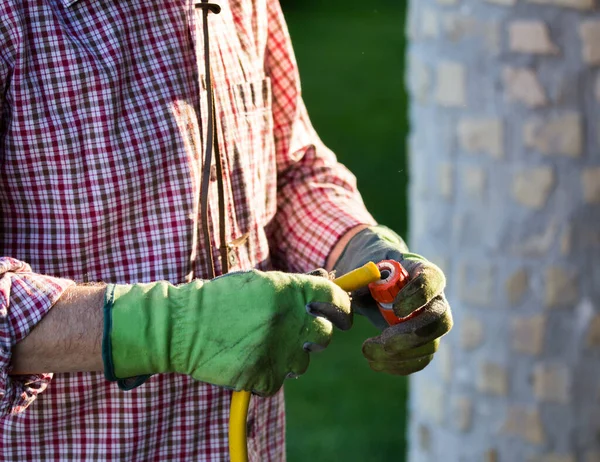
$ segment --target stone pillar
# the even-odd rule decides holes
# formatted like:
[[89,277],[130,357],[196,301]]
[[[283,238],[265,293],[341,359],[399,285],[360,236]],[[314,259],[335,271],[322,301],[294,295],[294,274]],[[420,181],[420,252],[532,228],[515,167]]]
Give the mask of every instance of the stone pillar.
[[447,295],[454,309],[456,324],[431,366],[411,379],[411,414],[409,462],[465,462],[600,462],[600,13],[594,0],[411,0],[409,18],[409,85],[411,96],[411,247],[441,265],[448,277]]

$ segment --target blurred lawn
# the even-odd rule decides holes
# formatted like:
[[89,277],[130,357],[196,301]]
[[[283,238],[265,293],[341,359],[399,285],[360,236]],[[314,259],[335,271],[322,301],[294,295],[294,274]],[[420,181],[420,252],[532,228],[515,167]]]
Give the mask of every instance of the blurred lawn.
[[[282,0],[301,72],[304,96],[313,122],[322,139],[357,176],[359,186],[368,207],[378,221],[406,235],[406,202],[407,176],[405,160],[406,98],[403,85],[404,63],[404,1],[376,0],[367,4],[354,0]],[[288,458],[290,462],[311,461],[405,461],[406,396],[408,383],[404,379],[376,374],[370,370],[360,351],[362,340],[377,333],[363,318],[357,319],[355,328],[350,333],[336,333],[332,345],[324,352],[314,356],[306,376],[286,384],[286,400],[288,412]]]

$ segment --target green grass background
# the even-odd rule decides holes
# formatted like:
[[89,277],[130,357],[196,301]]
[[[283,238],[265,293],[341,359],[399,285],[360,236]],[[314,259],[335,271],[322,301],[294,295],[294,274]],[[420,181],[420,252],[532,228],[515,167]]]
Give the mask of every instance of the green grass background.
[[[367,3],[354,0],[282,0],[300,68],[303,86],[303,94],[313,122],[322,139],[357,176],[358,184],[368,208],[378,221],[405,235],[407,226],[407,177],[405,147],[407,128],[404,82],[404,32],[405,4],[399,0],[375,0]],[[307,375],[286,384],[288,460],[292,462],[309,461],[405,461],[405,449],[407,380],[371,372],[361,353],[362,341],[378,332],[360,317],[351,332],[335,334],[333,342],[327,350],[313,357]]]

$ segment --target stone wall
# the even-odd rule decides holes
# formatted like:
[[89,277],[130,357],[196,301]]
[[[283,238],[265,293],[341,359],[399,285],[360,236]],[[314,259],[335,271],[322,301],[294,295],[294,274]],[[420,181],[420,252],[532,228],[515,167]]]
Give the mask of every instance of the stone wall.
[[410,461],[569,462],[600,462],[600,13],[594,0],[411,0],[408,33],[410,39],[408,84],[411,95],[411,247],[439,264],[448,276],[447,294],[454,310],[456,324],[431,366],[411,379]]

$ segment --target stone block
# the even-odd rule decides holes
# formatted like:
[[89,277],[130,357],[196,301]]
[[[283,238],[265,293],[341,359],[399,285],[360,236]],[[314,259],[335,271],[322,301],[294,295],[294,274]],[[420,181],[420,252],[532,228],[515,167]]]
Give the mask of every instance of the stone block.
[[505,286],[507,297],[511,305],[515,305],[522,299],[526,292],[528,288],[529,284],[529,279],[527,271],[524,269],[520,269],[512,274],[507,280]]
[[421,20],[421,38],[431,39],[436,38],[440,35],[440,29],[438,17],[437,13],[433,10],[429,9],[424,9],[422,13]]
[[549,308],[566,307],[572,307],[579,300],[579,294],[578,279],[575,274],[568,272],[563,268],[558,266],[551,266],[546,269],[544,299],[545,306]]
[[457,42],[467,37],[473,36],[477,34],[480,23],[473,17],[450,13],[445,15],[443,19],[443,27],[445,36],[453,42]]
[[542,315],[537,315],[530,317],[515,317],[511,320],[512,342],[512,348],[515,352],[535,356],[539,356],[544,349],[546,325],[546,316]]
[[491,52],[496,53],[500,51],[500,24],[496,21],[484,21],[472,15],[461,13],[448,13],[443,16],[443,29],[445,38],[454,42],[458,42],[464,39],[485,43],[486,49]]
[[595,4],[595,0],[527,0],[528,2],[533,3],[550,5],[567,8],[571,8],[579,10],[590,10],[594,8]]
[[504,67],[503,72],[503,80],[507,96],[510,101],[517,101],[522,103],[529,107],[538,107],[545,106],[548,102],[545,92],[538,79],[536,74],[532,69],[522,68]]
[[555,242],[558,232],[558,225],[556,221],[552,221],[543,232],[521,237],[515,244],[513,247],[515,253],[522,254],[523,256],[536,257],[547,255],[552,250],[554,250]]
[[483,168],[475,166],[468,166],[463,169],[462,176],[462,182],[468,195],[480,199],[484,196],[486,187],[486,173]]
[[459,280],[459,295],[462,301],[483,307],[489,307],[492,301],[495,282],[495,272],[492,266],[488,264],[483,264],[471,265],[464,263],[459,266],[458,282]]
[[515,20],[509,26],[509,46],[511,51],[519,53],[550,55],[555,55],[559,53],[558,47],[554,45],[550,37],[549,29],[544,22],[536,20]]
[[582,42],[582,55],[584,62],[590,65],[600,65],[600,20],[584,20],[579,27],[579,31]]
[[517,202],[532,209],[538,210],[544,207],[553,188],[555,183],[555,173],[551,167],[539,167],[528,170],[517,172],[513,180],[512,189],[512,195]]
[[570,112],[547,120],[543,120],[539,118],[530,119],[525,123],[524,130],[525,146],[535,149],[543,154],[552,155],[562,155],[575,158],[581,156],[583,148],[583,138],[582,119],[579,113]]
[[457,62],[446,61],[439,64],[437,70],[437,77],[436,100],[441,106],[450,107],[466,107],[466,70],[464,65]]
[[485,362],[480,365],[477,380],[477,388],[480,393],[490,394],[500,396],[508,396],[508,371],[506,367],[489,362]]
[[600,204],[600,167],[590,167],[588,168],[584,168],[582,174],[582,180],[581,180],[583,188],[584,198],[587,203],[594,204]]
[[441,196],[447,199],[451,198],[453,194],[453,168],[452,164],[448,163],[441,163],[438,168],[438,179],[439,191]]
[[500,5],[509,6],[515,5],[517,0],[484,0],[490,3],[496,4]]
[[571,384],[570,371],[566,364],[551,364],[539,363],[534,367],[533,376],[533,388],[536,399],[541,402],[550,402],[562,404],[568,404],[570,401],[570,388]]
[[457,131],[459,142],[462,148],[469,153],[486,153],[497,159],[504,157],[503,128],[502,120],[498,118],[478,118],[476,119],[463,119],[458,123]]
[[452,403],[452,414],[454,427],[461,432],[464,433],[468,432],[472,428],[473,412],[473,401],[467,397],[456,397]]
[[600,315],[595,315],[592,319],[589,325],[586,337],[586,343],[587,347],[592,348],[596,348],[600,347]]
[[460,327],[461,336],[460,341],[461,347],[466,350],[472,350],[477,348],[483,344],[484,340],[484,326],[482,322],[473,316],[468,316],[461,322]]
[[600,74],[599,74],[596,80],[595,89],[595,95],[598,102],[600,102]]
[[458,4],[458,0],[436,0],[437,3],[441,5],[454,5]]
[[546,438],[538,408],[530,408],[514,405],[509,408],[506,419],[501,429],[502,434],[516,437],[522,440],[535,445],[544,445]]

